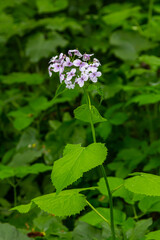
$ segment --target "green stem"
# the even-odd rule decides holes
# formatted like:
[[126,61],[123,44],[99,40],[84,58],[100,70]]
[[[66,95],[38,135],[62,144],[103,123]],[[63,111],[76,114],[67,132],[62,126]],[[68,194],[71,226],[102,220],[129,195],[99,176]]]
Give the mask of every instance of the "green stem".
[[153,6],[154,0],[150,0],[149,3],[148,17],[148,25],[150,23],[152,16]]
[[92,206],[94,205],[91,205],[86,199],[87,204],[92,208],[94,212],[98,215],[106,222],[110,225],[110,222],[102,215]]
[[[105,170],[103,165],[100,165],[99,167],[102,174],[104,178],[108,193],[109,198],[110,212],[110,220],[111,224],[112,238],[114,240],[116,239],[115,236],[114,222],[113,207],[113,203],[111,191],[109,185],[106,174]],[[93,122],[91,109],[92,107],[89,95],[85,88],[83,88],[85,93],[86,97],[87,104],[90,112],[90,121],[92,133],[94,143],[96,143],[96,138],[94,126]]]
[[135,205],[132,205],[133,209],[134,217],[135,220],[138,220],[138,218],[136,210]]

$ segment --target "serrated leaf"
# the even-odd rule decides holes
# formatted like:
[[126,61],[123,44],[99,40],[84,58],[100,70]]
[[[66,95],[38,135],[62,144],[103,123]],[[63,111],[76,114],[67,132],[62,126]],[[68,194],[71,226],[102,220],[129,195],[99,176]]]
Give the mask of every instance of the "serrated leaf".
[[[85,122],[89,122],[90,124],[91,120],[90,111],[87,104],[84,104],[80,106],[74,110],[74,112],[75,118]],[[95,123],[107,121],[106,119],[102,117],[96,108],[92,105],[91,108],[92,119],[93,123]]]
[[125,184],[124,186],[130,191],[138,194],[142,194],[150,196],[160,196],[160,176],[155,175],[151,174],[143,173],[137,173],[138,176],[132,177],[126,180],[125,179]]
[[31,203],[24,205],[20,205],[10,209],[11,210],[16,210],[20,212],[21,213],[26,213],[30,211],[32,207],[33,208],[34,207],[34,203],[33,202],[29,202]]
[[61,192],[57,195],[56,193],[53,193],[45,195],[32,199],[32,202],[29,204],[25,205],[21,205],[14,208],[12,208],[12,210],[16,210],[22,213],[26,213],[27,209],[29,211],[31,208],[33,203],[35,203],[40,209],[56,216],[68,216],[76,214],[83,210],[87,203],[85,200],[85,196],[84,195],[79,193],[81,190],[82,189],[77,189],[75,190],[66,190]]
[[60,159],[55,162],[53,168],[51,176],[52,181],[56,188],[58,193],[63,189],[74,182],[81,177],[82,177],[83,173],[88,171],[93,168],[103,163],[107,155],[107,148],[103,145],[105,144],[97,143],[93,143],[86,147],[81,147],[80,144],[74,145],[71,144],[67,145],[64,151],[64,156]]
[[155,231],[151,232],[146,235],[146,240],[159,240],[160,238],[160,230]]
[[[78,219],[81,221],[83,221],[94,226],[95,226],[100,223],[104,221],[103,219],[92,210],[93,211],[91,211]],[[115,209],[114,210],[114,219],[116,224],[123,224],[124,220],[125,222],[126,217],[125,213],[122,212],[122,211]],[[108,208],[104,208],[98,207],[100,208],[96,208],[96,210],[110,222],[110,209]]]

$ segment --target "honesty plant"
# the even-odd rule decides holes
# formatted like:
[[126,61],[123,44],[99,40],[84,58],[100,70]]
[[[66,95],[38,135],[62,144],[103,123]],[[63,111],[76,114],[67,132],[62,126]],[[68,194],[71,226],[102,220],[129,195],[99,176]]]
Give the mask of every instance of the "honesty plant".
[[[94,223],[106,222],[110,227],[112,235],[112,240],[118,239],[115,234],[114,223],[119,224],[125,219],[125,214],[121,214],[122,218],[119,220],[119,210],[115,209],[113,211],[112,192],[114,194],[118,189],[122,188],[121,194],[124,192],[129,191],[135,194],[140,194],[160,197],[160,177],[155,175],[144,173],[135,173],[134,176],[126,180],[123,180],[119,178],[107,178],[105,169],[103,164],[107,156],[107,149],[103,143],[97,143],[94,125],[95,124],[106,121],[106,119],[102,117],[96,107],[92,105],[88,91],[88,87],[89,83],[96,83],[101,74],[101,73],[98,69],[101,63],[95,57],[91,61],[92,54],[82,54],[77,50],[68,50],[68,56],[62,53],[58,56],[52,57],[49,67],[49,75],[52,76],[52,72],[59,73],[59,77],[61,85],[57,90],[52,102],[54,104],[55,98],[68,89],[74,89],[76,83],[81,88],[83,88],[86,99],[86,103],[78,107],[74,110],[74,114],[75,118],[82,121],[90,124],[92,132],[93,143],[87,146],[81,146],[81,144],[67,144],[64,149],[63,153],[63,157],[54,162],[51,175],[52,182],[56,189],[56,193],[52,193],[32,199],[30,203],[26,205],[22,205],[12,208],[24,214],[37,205],[42,210],[60,217],[68,216],[79,213],[83,210],[86,205],[88,205],[94,210],[79,218],[83,221],[94,218],[95,219]],[[84,173],[98,166],[103,176],[96,187],[83,188],[79,189],[71,189],[67,190],[66,188],[83,176]],[[109,201],[110,209],[106,208],[94,208],[82,192],[97,189],[103,194],[107,196]],[[38,164],[25,169],[19,169],[18,171],[8,168],[3,169],[2,179],[13,176],[22,177],[29,173],[43,172],[51,168],[47,166],[46,168]],[[64,89],[64,85],[66,85],[65,91]],[[148,224],[151,224],[150,219]],[[109,185],[111,185],[111,191]]]
[[[88,84],[86,86],[85,82],[96,83],[101,75],[101,72],[97,69],[101,64],[97,58],[90,59],[94,55],[86,53],[82,55],[78,50],[68,50],[68,56],[62,53],[58,56],[52,57],[49,63],[49,75],[52,76],[52,72],[59,73],[60,84],[64,82],[67,89],[73,89],[77,83],[81,88],[83,87],[86,98],[86,103],[74,110],[75,118],[90,123],[93,137],[93,143],[86,147],[82,147],[81,144],[69,144],[64,148],[63,157],[58,160],[54,163],[51,176],[52,182],[56,189],[56,194],[54,193],[46,195],[33,199],[29,204],[20,206],[13,208],[21,212],[26,212],[36,205],[45,211],[53,214],[56,216],[69,216],[78,213],[88,204],[103,221],[110,225],[112,233],[113,240],[115,240],[112,197],[105,171],[104,167],[102,165],[106,158],[107,154],[107,149],[103,143],[97,143],[95,133],[94,124],[106,121],[106,119],[102,117],[96,108],[92,104],[87,90]],[[108,192],[110,207],[110,220],[107,219],[87,201],[86,196],[80,193],[81,191],[92,190],[99,187],[92,187],[83,189],[63,190],[67,187],[80,178],[86,172],[98,166],[99,166],[105,181],[106,189]],[[55,97],[61,93],[60,87],[56,93]]]

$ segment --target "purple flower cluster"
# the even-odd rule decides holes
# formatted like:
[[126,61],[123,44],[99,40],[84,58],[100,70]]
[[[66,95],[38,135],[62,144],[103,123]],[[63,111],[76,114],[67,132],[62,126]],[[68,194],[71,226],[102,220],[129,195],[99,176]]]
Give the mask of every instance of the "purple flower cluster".
[[96,83],[98,79],[97,78],[101,76],[101,72],[97,70],[100,65],[101,65],[98,59],[94,58],[91,62],[91,56],[95,54],[86,54],[86,53],[82,55],[78,50],[69,50],[68,52],[68,56],[62,53],[58,56],[52,57],[49,63],[50,64],[48,69],[50,77],[52,76],[52,72],[59,72],[59,74],[60,82],[64,81],[66,85],[66,88],[73,89],[74,89],[75,85],[76,84],[77,84],[81,87],[83,87],[85,82],[89,80],[90,81]]

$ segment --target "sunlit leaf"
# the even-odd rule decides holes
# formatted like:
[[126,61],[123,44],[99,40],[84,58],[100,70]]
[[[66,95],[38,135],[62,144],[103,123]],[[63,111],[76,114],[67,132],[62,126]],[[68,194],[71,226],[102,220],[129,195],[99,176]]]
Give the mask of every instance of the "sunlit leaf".
[[52,181],[56,188],[58,193],[63,189],[74,182],[81,177],[82,177],[83,173],[88,171],[93,168],[103,163],[107,155],[107,150],[104,144],[98,143],[93,143],[86,147],[81,147],[80,144],[75,145],[71,145],[71,144],[67,145],[64,151],[64,155],[61,159],[57,160],[54,164],[52,173],[51,177]]

